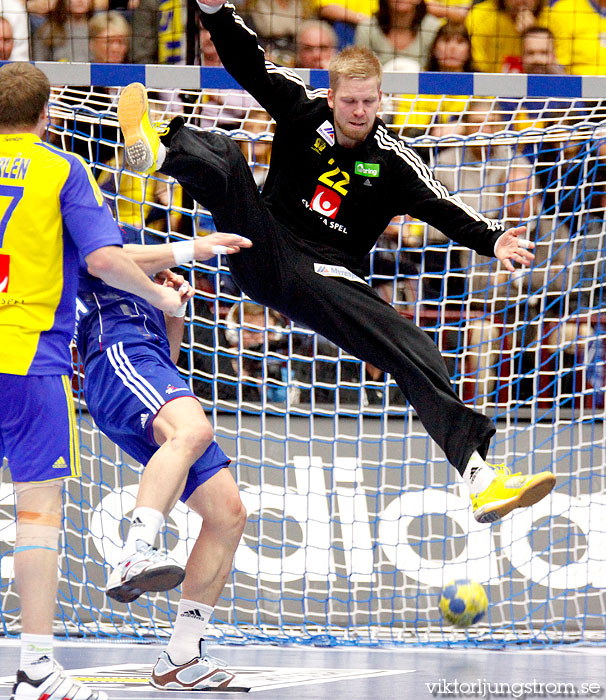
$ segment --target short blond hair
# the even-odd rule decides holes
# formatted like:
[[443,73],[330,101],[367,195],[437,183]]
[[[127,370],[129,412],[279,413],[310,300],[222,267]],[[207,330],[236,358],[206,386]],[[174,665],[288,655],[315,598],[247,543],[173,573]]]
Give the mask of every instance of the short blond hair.
[[350,78],[363,79],[375,77],[379,88],[382,80],[382,67],[380,62],[376,55],[370,50],[364,47],[352,46],[346,48],[333,57],[329,65],[329,85],[334,92],[342,78]]
[[50,93],[50,83],[45,74],[38,68],[28,63],[15,62],[4,64],[0,69],[0,127],[13,129],[22,128],[28,129],[36,126],[49,99]]

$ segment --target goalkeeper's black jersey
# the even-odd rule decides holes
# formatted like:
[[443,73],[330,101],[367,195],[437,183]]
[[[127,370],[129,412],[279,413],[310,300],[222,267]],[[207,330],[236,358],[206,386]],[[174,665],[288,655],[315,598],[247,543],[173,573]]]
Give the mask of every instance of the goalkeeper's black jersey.
[[503,230],[501,225],[482,216],[450,193],[432,174],[423,161],[402,140],[391,134],[382,121],[377,118],[370,134],[362,144],[354,148],[345,148],[336,144],[332,113],[327,102],[325,89],[311,90],[294,71],[267,62],[254,33],[248,29],[231,5],[226,5],[214,14],[203,14],[203,22],[211,35],[225,68],[263,106],[276,122],[270,167],[262,196],[274,217],[294,237],[317,258],[356,268],[394,216],[407,214],[427,222],[454,240],[485,255],[494,256],[494,243]]

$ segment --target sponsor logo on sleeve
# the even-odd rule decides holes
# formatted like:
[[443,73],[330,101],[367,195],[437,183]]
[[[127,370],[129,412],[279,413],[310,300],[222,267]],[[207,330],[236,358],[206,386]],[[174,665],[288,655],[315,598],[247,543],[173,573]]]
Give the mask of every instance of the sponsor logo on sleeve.
[[334,127],[327,119],[316,130],[319,135],[331,146],[333,146],[335,142]]
[[319,137],[315,139],[315,142],[311,149],[318,153],[321,154],[324,149],[326,148],[327,144],[322,138]]

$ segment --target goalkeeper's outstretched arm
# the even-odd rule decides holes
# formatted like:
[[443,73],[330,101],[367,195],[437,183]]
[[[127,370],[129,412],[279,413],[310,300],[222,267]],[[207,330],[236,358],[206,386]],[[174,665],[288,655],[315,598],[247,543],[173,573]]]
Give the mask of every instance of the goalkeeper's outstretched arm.
[[224,67],[237,82],[256,99],[271,116],[277,122],[293,113],[296,108],[318,96],[317,92],[309,92],[305,83],[294,71],[274,64],[266,59],[264,50],[259,44],[256,35],[236,13],[234,5],[220,0],[208,0],[207,3],[198,2],[202,13],[202,23],[209,32]]

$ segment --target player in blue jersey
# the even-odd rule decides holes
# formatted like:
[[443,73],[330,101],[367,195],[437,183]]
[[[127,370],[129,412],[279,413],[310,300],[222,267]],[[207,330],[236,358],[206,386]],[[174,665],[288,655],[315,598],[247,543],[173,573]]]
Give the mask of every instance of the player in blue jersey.
[[[213,430],[197,398],[180,375],[174,363],[178,356],[183,330],[183,318],[164,316],[150,305],[132,295],[111,288],[87,274],[81,274],[79,297],[85,309],[78,323],[77,344],[85,369],[84,394],[90,412],[100,429],[130,455],[146,466],[141,481],[121,562],[112,570],[106,589],[107,595],[121,602],[130,602],[146,591],[167,590],[184,581],[174,629],[167,649],[162,653],[152,673],[151,683],[157,688],[198,690],[229,685],[234,677],[206,653],[203,632],[226,581],[247,518],[236,484],[227,467],[230,461],[213,439]],[[190,260],[206,260],[218,252],[237,253],[240,247],[250,247],[250,241],[237,235],[219,233],[178,243],[145,246],[127,245],[126,250],[149,275],[161,271],[165,282],[179,288],[184,280],[165,268]],[[204,523],[184,570],[153,547],[158,533],[177,498],[201,516]]]
[[175,313],[182,304],[182,295],[170,288],[155,286],[122,250],[122,237],[84,161],[41,141],[46,129],[50,86],[45,74],[30,64],[11,63],[0,67],[0,320],[0,382],[3,390],[0,405],[0,459],[7,457],[16,496],[15,582],[20,597],[22,630],[20,664],[11,698],[36,699],[106,700],[106,693],[94,691],[70,678],[54,660],[52,628],[57,593],[58,537],[61,524],[64,479],[80,474],[79,452],[70,381],[72,370],[69,346],[74,329],[78,267],[84,263],[93,275],[140,296],[166,311]]

